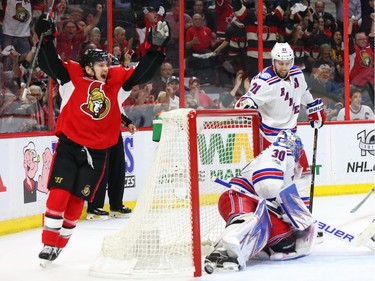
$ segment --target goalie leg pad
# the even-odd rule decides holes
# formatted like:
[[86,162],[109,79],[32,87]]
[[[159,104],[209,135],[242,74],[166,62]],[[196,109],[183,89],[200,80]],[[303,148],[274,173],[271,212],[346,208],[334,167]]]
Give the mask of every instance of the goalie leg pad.
[[294,181],[295,186],[296,184],[297,191],[302,200],[306,206],[308,208],[310,204],[310,198],[311,178],[311,174],[307,175],[304,175],[299,178],[295,178]]
[[[315,223],[306,229],[302,231],[297,231],[291,236],[281,241],[277,244],[269,247],[266,251],[269,260],[274,260],[278,261],[285,260],[295,259],[311,254],[312,248],[315,243],[316,238],[317,234],[317,224]],[[263,257],[262,259],[268,259],[264,257]]]
[[280,191],[278,195],[277,200],[280,204],[286,216],[286,220],[287,220],[297,229],[301,231],[304,230],[317,221],[311,214],[304,203],[299,195],[295,184],[291,184]]
[[245,269],[247,260],[255,255],[263,249],[267,243],[271,230],[271,221],[266,206],[265,200],[259,201],[259,203],[255,213],[246,214],[238,216],[232,220],[231,224],[226,227],[221,239],[221,243],[231,258],[237,258],[240,269]]
[[296,247],[297,257],[300,257],[305,256],[310,254],[317,238],[317,233],[318,227],[317,223],[314,223],[306,229],[304,231],[298,232],[297,233]]

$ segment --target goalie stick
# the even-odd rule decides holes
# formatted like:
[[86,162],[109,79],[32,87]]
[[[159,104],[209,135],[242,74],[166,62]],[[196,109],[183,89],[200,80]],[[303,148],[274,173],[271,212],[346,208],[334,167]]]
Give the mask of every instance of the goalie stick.
[[[322,221],[318,220],[318,229],[339,240],[350,244],[357,247],[360,246],[365,246],[373,250],[375,250],[370,246],[365,245],[368,240],[375,235],[375,220],[368,226],[358,235],[354,235],[341,228]],[[213,181],[228,188],[238,192],[256,200],[260,202],[261,198],[245,189],[230,184],[220,179],[217,178]],[[279,210],[279,206],[267,200],[266,201],[267,207],[281,219],[282,215]]]
[[313,207],[314,196],[315,180],[316,160],[317,150],[318,131],[318,130],[319,129],[315,128],[314,131],[313,151],[312,165],[311,170],[311,176],[310,195],[310,199],[309,210],[312,215]]
[[375,188],[374,186],[363,199],[349,212],[352,213],[353,213],[359,209],[371,195],[373,192],[374,194]]
[[[38,57],[39,52],[41,47],[41,44],[45,35],[43,32],[40,36],[39,41],[37,45],[33,59],[30,67],[29,74],[27,78],[26,85],[23,92],[22,99],[25,99],[27,94],[28,89],[30,85],[33,73],[34,68],[35,68]],[[52,0],[51,5],[49,6],[46,19],[48,20],[51,16],[52,17],[53,8],[55,3],[55,0]]]

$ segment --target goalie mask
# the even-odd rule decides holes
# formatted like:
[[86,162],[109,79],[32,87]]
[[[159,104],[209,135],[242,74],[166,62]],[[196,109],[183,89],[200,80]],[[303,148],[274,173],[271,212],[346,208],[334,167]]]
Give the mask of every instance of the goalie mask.
[[[294,53],[292,49],[288,43],[276,43],[273,48],[271,52],[272,62],[275,72],[280,78],[284,78],[287,77],[291,68],[294,64]],[[281,61],[286,63],[290,61],[289,66],[286,76],[280,74],[277,67],[276,66],[276,61]]]
[[303,145],[301,140],[299,136],[291,131],[292,130],[283,130],[281,131],[280,131],[276,138],[276,142],[282,143],[286,145],[292,152],[295,162],[298,162],[303,152]]

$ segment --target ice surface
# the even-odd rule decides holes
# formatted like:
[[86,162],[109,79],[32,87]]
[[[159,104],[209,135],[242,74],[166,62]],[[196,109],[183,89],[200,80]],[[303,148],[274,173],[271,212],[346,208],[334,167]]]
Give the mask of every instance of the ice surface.
[[[128,219],[111,219],[107,221],[96,222],[90,221],[80,221],[68,245],[57,260],[47,268],[43,269],[39,265],[38,254],[42,247],[41,240],[41,229],[37,229],[0,237],[0,281],[87,281],[113,280],[108,278],[102,279],[89,275],[89,269],[99,254],[103,237],[123,227]],[[258,281],[262,280],[285,281],[301,280],[308,281],[375,281],[375,254],[366,247],[354,247],[325,234],[324,243],[316,245],[311,255],[300,259],[287,261],[250,261],[246,270],[238,272],[222,272],[208,275],[204,272],[202,277],[196,278],[180,279],[176,278],[171,280],[220,281]],[[313,212],[317,219],[337,226],[355,234],[359,234],[375,217],[375,195],[371,196],[366,203],[353,214],[349,211],[365,196],[365,194],[315,198]],[[155,281],[168,279],[154,276],[150,280]]]

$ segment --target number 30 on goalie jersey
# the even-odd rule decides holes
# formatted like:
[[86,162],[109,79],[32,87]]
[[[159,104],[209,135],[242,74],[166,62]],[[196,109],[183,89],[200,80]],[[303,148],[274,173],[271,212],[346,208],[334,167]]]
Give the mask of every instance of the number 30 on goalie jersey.
[[256,193],[261,197],[265,199],[274,199],[282,188],[292,183],[296,164],[294,158],[290,149],[281,143],[274,143],[265,150],[256,158],[243,168],[240,175],[246,177],[252,184]]

